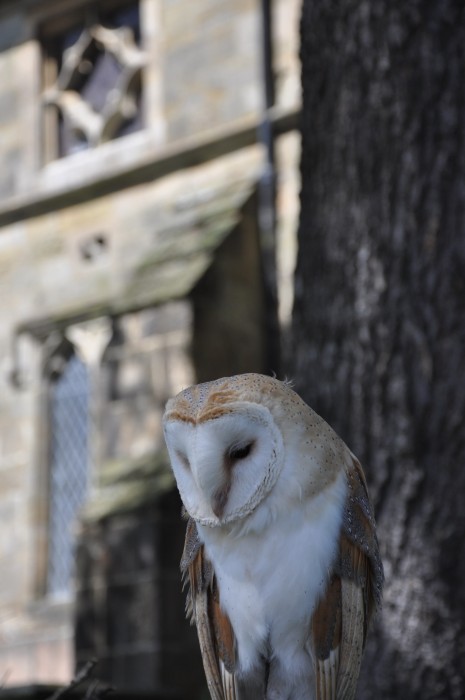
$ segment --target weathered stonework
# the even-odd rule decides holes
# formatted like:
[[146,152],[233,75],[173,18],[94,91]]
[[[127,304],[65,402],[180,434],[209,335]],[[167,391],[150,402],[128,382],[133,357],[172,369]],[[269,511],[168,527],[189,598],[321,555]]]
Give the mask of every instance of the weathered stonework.
[[[104,677],[122,688],[162,691],[176,686],[179,665],[196,658],[178,691],[198,682],[197,642],[185,624],[178,574],[182,529],[172,477],[164,455],[160,421],[166,399],[191,382],[226,374],[265,369],[267,313],[262,275],[259,183],[266,157],[258,132],[264,113],[260,2],[140,0],[141,47],[146,61],[143,68],[143,130],[49,163],[44,157],[42,58],[41,37],[45,26],[81,6],[85,0],[3,0],[0,6],[0,299],[0,516],[5,526],[0,537],[0,675],[8,685],[67,681],[75,668],[74,618],[77,613],[77,659],[100,653]],[[91,384],[91,472],[89,495],[74,531],[80,535],[76,595],[53,600],[47,592],[50,444],[50,383],[67,362],[54,351],[64,342],[71,345],[88,367]],[[298,180],[298,140],[295,128],[300,96],[296,47],[298,0],[273,0],[276,102],[269,116],[276,131],[278,272],[281,318],[284,325],[289,312]]]

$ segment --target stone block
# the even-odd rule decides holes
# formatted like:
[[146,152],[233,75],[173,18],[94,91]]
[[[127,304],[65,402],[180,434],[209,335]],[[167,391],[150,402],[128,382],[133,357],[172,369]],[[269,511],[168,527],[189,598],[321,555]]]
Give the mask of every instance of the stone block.
[[173,301],[158,307],[141,311],[141,329],[143,337],[155,335],[158,336],[168,333],[178,331],[190,331],[192,316],[190,305],[187,301]]
[[276,104],[282,107],[290,109],[299,108],[302,90],[300,76],[299,49],[299,26],[302,0],[276,0],[272,6],[273,10],[274,48],[274,66],[276,81],[275,89],[276,99]]
[[19,148],[14,148],[7,151],[2,154],[2,168],[0,172],[0,199],[6,198],[14,194],[15,190],[17,176],[21,163],[22,153]]
[[103,459],[129,459],[140,456],[151,451],[159,444],[161,435],[160,420],[162,411],[160,406],[151,399],[143,396],[132,396],[122,400],[114,401],[106,404],[102,420],[102,434],[101,439]]
[[68,629],[68,635],[61,639],[52,639],[42,640],[37,644],[34,655],[34,672],[38,683],[68,683],[74,674],[74,658],[72,638],[72,629]]
[[247,7],[242,3],[227,7],[222,3],[197,3],[184,15],[179,7],[168,4],[165,11],[166,43],[164,84],[167,120],[167,136],[169,140],[174,140],[232,122],[258,111],[261,97],[259,35],[259,6]]
[[[6,124],[16,121],[18,115],[19,103],[19,98],[17,89],[6,89],[0,93],[0,129]],[[1,41],[1,30],[0,28],[0,43]],[[3,25],[0,21],[0,27]]]

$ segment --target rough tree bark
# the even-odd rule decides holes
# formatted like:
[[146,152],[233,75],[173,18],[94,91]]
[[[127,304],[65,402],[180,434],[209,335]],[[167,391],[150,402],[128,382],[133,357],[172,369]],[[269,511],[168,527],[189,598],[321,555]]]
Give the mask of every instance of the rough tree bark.
[[304,398],[333,425],[363,462],[374,499],[387,578],[383,609],[372,631],[359,686],[360,699],[457,699],[465,697],[465,146],[465,4],[459,0],[304,0],[302,23],[303,136],[301,214],[294,319],[295,352],[292,373]]

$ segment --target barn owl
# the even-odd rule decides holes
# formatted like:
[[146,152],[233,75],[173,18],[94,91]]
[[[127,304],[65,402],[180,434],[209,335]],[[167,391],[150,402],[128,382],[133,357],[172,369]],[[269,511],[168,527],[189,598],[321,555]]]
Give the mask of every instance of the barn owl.
[[257,374],[244,374],[189,387],[167,402],[163,423],[169,457],[188,519],[181,570],[189,586],[187,607],[197,628],[207,682],[212,700],[346,700],[354,697],[369,618],[380,601],[383,578],[373,515],[362,467],[348,448],[329,426],[283,381]]

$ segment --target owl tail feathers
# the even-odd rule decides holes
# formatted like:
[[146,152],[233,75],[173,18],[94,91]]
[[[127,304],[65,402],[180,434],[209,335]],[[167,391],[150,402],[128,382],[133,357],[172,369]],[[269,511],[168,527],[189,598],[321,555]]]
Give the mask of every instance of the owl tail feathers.
[[221,679],[223,687],[225,700],[238,700],[238,697],[236,685],[235,676],[226,669],[224,663],[220,658],[220,669]]
[[201,652],[208,688],[212,700],[225,700],[221,676],[218,672],[218,666],[213,643],[210,626],[208,621],[207,604],[206,595],[197,599],[195,612],[196,618],[197,629]]
[[340,660],[337,689],[337,698],[342,700],[354,698],[363,652],[365,633],[365,620],[364,615],[365,603],[362,590],[354,581],[342,580],[342,607],[343,613]]
[[217,637],[214,620],[212,626],[212,598],[209,601],[208,588],[197,593],[195,607],[195,615],[198,635],[208,688],[212,700],[238,700],[235,677],[232,671],[228,670],[226,666],[229,665],[219,650],[223,651],[222,646]]
[[185,546],[181,562],[181,568],[184,584],[188,583],[189,587],[186,606],[187,613],[196,624],[203,663],[209,692],[212,700],[239,700],[234,673],[235,665],[235,639],[230,620],[221,609],[216,581],[213,568],[206,555],[194,521],[190,519],[187,526]]

